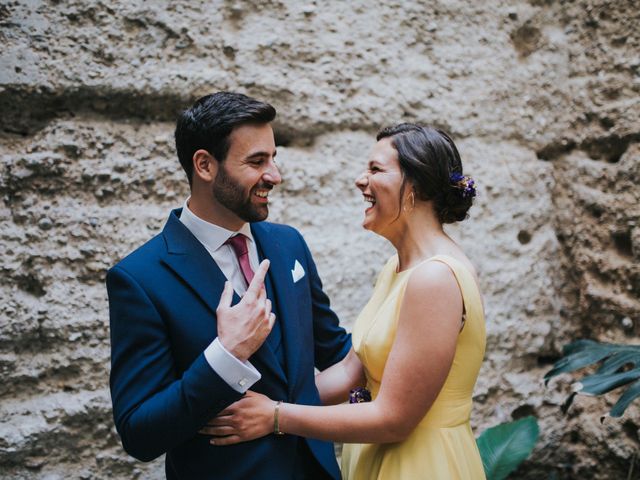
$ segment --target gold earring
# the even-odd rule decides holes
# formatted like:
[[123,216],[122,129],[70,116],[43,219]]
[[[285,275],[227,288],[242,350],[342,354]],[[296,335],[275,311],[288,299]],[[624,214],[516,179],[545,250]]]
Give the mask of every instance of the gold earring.
[[411,198],[411,207],[409,208],[407,208],[406,202],[403,206],[403,210],[404,212],[408,212],[412,211],[415,207],[415,195],[413,191],[409,194],[408,198]]

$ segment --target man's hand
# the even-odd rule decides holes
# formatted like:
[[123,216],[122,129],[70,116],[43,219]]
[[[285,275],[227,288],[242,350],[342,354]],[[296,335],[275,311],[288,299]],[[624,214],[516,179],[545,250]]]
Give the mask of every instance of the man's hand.
[[226,282],[216,311],[218,336],[219,340],[224,348],[241,361],[245,361],[261,346],[271,330],[275,321],[275,315],[271,311],[271,301],[267,299],[264,284],[264,279],[269,266],[269,260],[263,260],[256,272],[245,294],[237,305],[231,307],[233,295],[233,289],[230,282]]

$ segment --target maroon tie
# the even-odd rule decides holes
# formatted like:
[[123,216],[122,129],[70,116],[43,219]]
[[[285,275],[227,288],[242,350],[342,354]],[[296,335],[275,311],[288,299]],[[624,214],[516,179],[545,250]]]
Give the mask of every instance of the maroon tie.
[[237,234],[237,235],[230,237],[225,243],[230,245],[233,249],[237,257],[241,271],[246,281],[248,286],[251,282],[254,276],[254,273],[251,267],[248,253],[247,240],[246,236],[242,234]]

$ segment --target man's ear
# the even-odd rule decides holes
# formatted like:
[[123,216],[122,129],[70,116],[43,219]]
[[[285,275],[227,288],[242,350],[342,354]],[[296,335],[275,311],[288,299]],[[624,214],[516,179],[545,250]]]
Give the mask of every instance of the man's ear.
[[216,176],[218,168],[218,162],[209,152],[203,149],[200,149],[194,152],[192,159],[193,163],[193,176],[198,178],[207,183],[212,182]]

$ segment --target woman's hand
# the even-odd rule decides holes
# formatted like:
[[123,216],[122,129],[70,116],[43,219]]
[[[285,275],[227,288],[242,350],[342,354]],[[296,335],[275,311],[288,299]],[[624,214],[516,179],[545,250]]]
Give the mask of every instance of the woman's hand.
[[250,391],[247,391],[244,397],[228,407],[213,418],[201,429],[198,433],[214,436],[209,442],[217,446],[230,445],[248,441],[273,433],[275,402],[264,395]]

